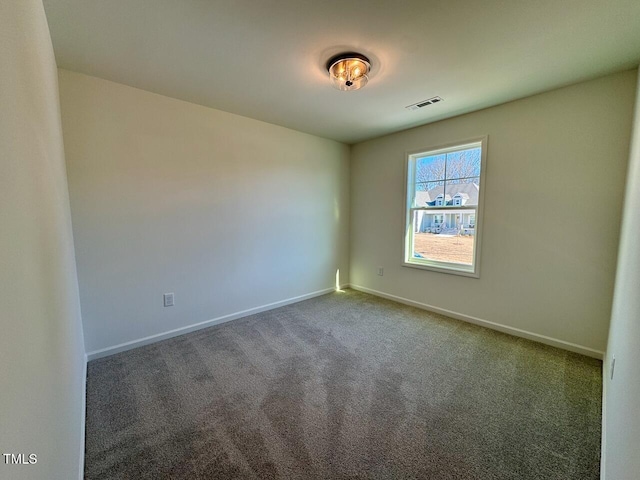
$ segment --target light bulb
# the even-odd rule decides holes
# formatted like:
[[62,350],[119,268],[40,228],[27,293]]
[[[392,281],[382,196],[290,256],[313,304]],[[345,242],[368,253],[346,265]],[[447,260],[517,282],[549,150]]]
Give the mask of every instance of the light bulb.
[[328,69],[330,77],[335,88],[345,91],[356,90],[366,85],[368,81],[368,73],[370,69],[370,65],[367,58],[357,54],[345,54],[329,60]]

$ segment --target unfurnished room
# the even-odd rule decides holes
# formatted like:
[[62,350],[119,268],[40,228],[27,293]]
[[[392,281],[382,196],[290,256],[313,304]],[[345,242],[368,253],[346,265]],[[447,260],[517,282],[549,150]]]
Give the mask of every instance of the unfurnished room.
[[0,4],[0,276],[0,478],[12,480],[231,479],[640,480],[640,32],[640,3],[636,0],[445,1],[173,0],[3,0]]

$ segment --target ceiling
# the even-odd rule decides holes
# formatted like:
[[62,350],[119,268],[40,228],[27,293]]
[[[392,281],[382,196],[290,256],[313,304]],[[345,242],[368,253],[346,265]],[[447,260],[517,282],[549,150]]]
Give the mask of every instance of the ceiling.
[[[58,66],[142,89],[348,143],[355,142],[464,113],[639,65],[640,61],[640,1],[636,0],[347,0],[44,0]],[[345,51],[357,51],[371,58],[372,68],[369,84],[360,91],[344,92],[332,89],[324,66],[330,56]],[[439,95],[445,101],[413,112],[405,106]]]

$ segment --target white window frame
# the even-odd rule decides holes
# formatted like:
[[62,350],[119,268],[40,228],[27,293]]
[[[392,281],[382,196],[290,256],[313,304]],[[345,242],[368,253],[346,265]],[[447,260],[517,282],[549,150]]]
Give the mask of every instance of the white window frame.
[[[405,222],[403,236],[403,253],[402,266],[421,269],[476,278],[480,277],[480,257],[482,237],[482,222],[483,216],[488,136],[482,136],[443,145],[431,146],[412,151],[406,152],[405,169]],[[430,206],[418,207],[414,206],[415,194],[415,165],[418,158],[438,154],[449,153],[475,147],[481,147],[480,181],[478,203],[477,207],[465,205],[455,206]],[[420,210],[427,212],[434,209],[451,211],[475,209],[474,246],[473,261],[471,266],[456,263],[439,261],[413,257],[413,212]]]

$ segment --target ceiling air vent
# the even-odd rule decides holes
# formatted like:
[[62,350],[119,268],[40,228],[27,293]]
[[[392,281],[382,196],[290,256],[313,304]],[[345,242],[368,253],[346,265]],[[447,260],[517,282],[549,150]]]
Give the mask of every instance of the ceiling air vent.
[[425,100],[408,106],[404,107],[409,110],[417,110],[426,106],[438,103],[443,101],[442,97],[436,96]]

